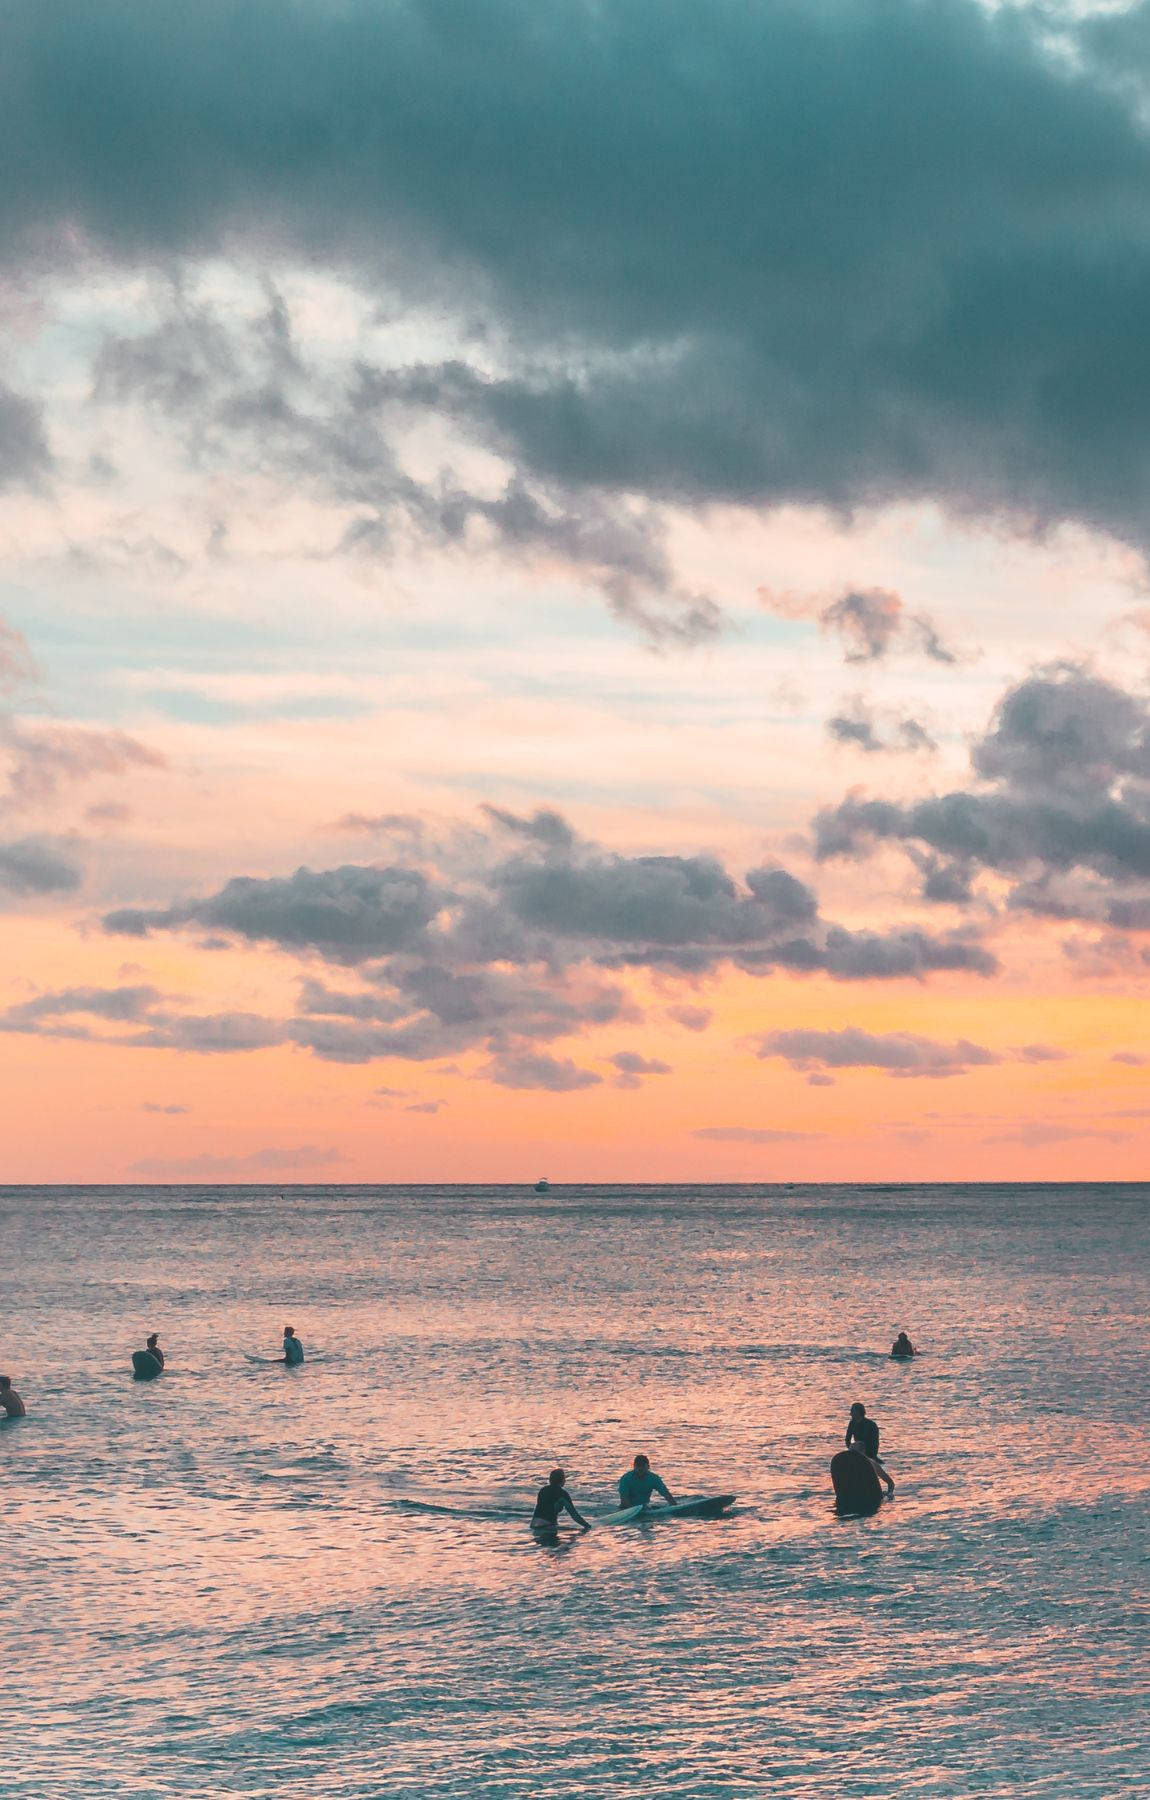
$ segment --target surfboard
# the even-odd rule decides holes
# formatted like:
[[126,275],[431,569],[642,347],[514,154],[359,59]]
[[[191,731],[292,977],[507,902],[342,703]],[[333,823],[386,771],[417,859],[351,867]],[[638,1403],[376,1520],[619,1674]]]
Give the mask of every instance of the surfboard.
[[644,1514],[645,1508],[641,1505],[628,1506],[596,1517],[591,1522],[604,1525],[620,1525],[632,1522]]
[[854,1450],[842,1450],[831,1459],[830,1470],[837,1506],[840,1511],[867,1513],[877,1510],[882,1500],[882,1490],[878,1476],[868,1457]]
[[682,1518],[714,1519],[720,1517],[735,1501],[737,1496],[733,1494],[722,1494],[713,1496],[695,1498],[674,1503],[649,1506],[645,1515],[647,1519]]
[[132,1361],[135,1379],[150,1380],[155,1378],[162,1373],[163,1366],[156,1357],[146,1350],[138,1350],[132,1353]]

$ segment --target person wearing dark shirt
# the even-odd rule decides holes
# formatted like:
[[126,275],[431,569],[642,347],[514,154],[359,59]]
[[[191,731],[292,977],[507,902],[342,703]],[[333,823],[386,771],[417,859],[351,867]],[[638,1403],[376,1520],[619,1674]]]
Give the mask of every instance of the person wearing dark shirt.
[[565,1489],[566,1476],[563,1469],[555,1469],[550,1472],[547,1484],[539,1490],[531,1522],[533,1527],[554,1530],[557,1526],[560,1514],[566,1511],[585,1532],[590,1529],[589,1522],[578,1512]]
[[297,1366],[303,1363],[304,1353],[302,1343],[296,1335],[292,1326],[285,1324],[283,1338],[283,1362],[289,1366]]
[[916,1353],[914,1347],[905,1331],[900,1331],[892,1347],[890,1355],[895,1359],[911,1359]]
[[165,1365],[165,1356],[158,1344],[158,1334],[154,1333],[148,1336],[146,1343],[147,1352],[158,1361],[162,1370]]
[[894,1483],[879,1459],[879,1428],[876,1421],[868,1416],[863,1402],[852,1403],[845,1439],[846,1447],[866,1455],[887,1487],[888,1494],[893,1494]]

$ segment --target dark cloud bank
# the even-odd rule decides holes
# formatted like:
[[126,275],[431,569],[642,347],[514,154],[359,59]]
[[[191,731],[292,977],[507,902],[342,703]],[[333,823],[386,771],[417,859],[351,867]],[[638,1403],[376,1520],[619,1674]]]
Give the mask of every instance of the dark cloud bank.
[[[870,7],[839,0],[615,0],[601,8],[578,0],[396,0],[284,6],[277,0],[12,1],[0,85],[0,240],[9,259],[74,265],[85,245],[133,267],[234,252],[251,261],[313,260],[474,327],[483,356],[417,368],[360,369],[338,403],[345,446],[359,429],[368,487],[387,463],[372,423],[395,407],[430,407],[506,453],[519,473],[502,497],[415,494],[413,508],[438,506],[443,531],[482,513],[497,532],[561,544],[617,581],[624,609],[665,578],[656,541],[612,506],[619,494],[686,503],[810,501],[844,509],[915,495],[1039,524],[1077,518],[1145,546],[1149,513],[1150,314],[1150,145],[1137,113],[1150,60],[1144,6],[1118,20],[1056,21],[1048,9],[905,0]],[[34,474],[46,457],[34,408],[3,394],[0,469]],[[269,441],[303,442],[278,389],[248,397],[248,419]],[[129,370],[169,407],[196,404],[164,371]],[[674,627],[688,635],[709,628],[708,608],[679,595]],[[325,454],[318,426],[306,455]]]

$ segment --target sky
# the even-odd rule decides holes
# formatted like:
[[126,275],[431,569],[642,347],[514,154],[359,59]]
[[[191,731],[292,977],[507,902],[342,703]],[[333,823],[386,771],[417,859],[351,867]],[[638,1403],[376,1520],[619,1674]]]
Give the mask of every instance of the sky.
[[963,0],[139,0],[7,0],[0,91],[0,1007],[1,1178],[11,1182],[1119,1179],[1145,1177],[1150,1080],[1150,7],[982,6]]

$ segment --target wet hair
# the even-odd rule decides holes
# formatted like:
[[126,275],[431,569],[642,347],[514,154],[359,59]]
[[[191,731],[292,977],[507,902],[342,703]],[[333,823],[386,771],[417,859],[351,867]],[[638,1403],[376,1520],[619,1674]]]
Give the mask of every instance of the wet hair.
[[564,1487],[566,1478],[564,1469],[556,1468],[551,1471],[548,1478],[549,1485],[556,1487]]
[[283,1329],[285,1334],[294,1336],[294,1328],[290,1325],[285,1325]]
[[639,1453],[634,1458],[633,1465],[634,1469],[649,1468],[649,1459],[644,1453]]
[[864,1416],[866,1411],[864,1403],[856,1402],[851,1405],[851,1416],[855,1415]]
[[158,1333],[151,1333],[147,1339],[147,1347],[150,1348],[157,1343],[158,1337]]

